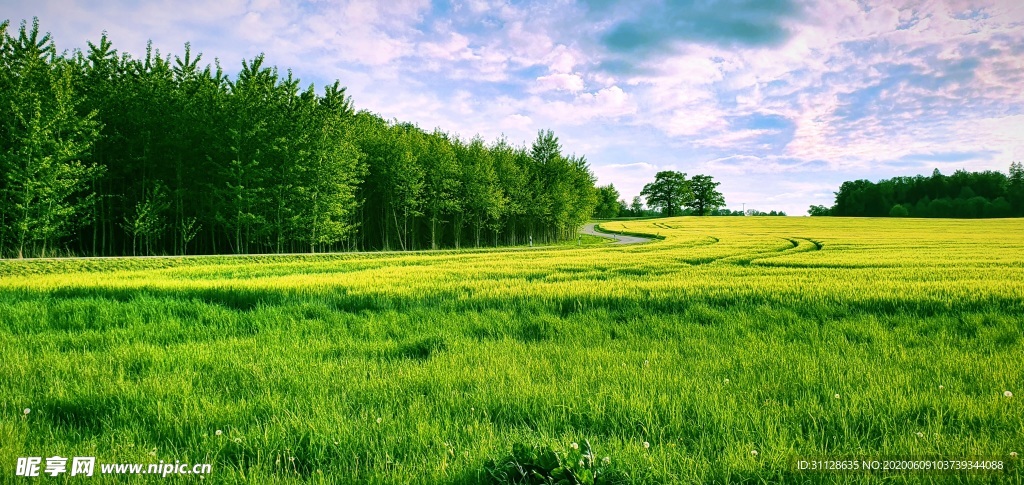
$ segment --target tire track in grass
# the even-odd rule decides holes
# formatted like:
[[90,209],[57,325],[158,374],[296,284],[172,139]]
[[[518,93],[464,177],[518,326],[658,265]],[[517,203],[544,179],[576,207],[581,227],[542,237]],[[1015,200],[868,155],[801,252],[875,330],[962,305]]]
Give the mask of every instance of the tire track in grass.
[[726,256],[707,258],[701,258],[693,260],[687,262],[694,265],[719,263],[732,264],[743,266],[754,264],[759,264],[758,261],[766,260],[780,257],[795,253],[814,251],[820,250],[822,245],[820,243],[803,238],[785,237],[779,237],[790,243],[790,247],[769,251],[764,251]]
[[775,253],[751,259],[745,264],[762,264],[762,261],[769,260],[797,253],[811,252],[820,251],[824,243],[805,238],[787,237],[789,238],[781,238],[790,242],[793,246]]

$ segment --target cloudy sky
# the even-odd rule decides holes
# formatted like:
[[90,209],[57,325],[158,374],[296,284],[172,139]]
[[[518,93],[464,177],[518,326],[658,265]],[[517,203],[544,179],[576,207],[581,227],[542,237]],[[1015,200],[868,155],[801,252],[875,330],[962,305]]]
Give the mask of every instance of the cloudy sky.
[[830,205],[841,181],[962,169],[1006,171],[1012,160],[1024,160],[1024,2],[1017,0],[958,1],[849,0],[628,0],[507,2],[502,0],[390,1],[161,0],[135,1],[3,0],[3,16],[15,23],[37,16],[62,50],[80,48],[106,30],[118,51],[141,55],[149,38],[164,53],[180,54],[186,40],[210,62],[217,57],[230,72],[243,60],[265,52],[268,63],[319,86],[338,78],[347,87],[357,107],[419,125],[492,140],[504,134],[514,144],[530,143],[539,129],[553,129],[568,153],[585,154],[601,185],[613,183],[628,200],[661,169],[714,176],[730,206],[804,214],[810,204]]

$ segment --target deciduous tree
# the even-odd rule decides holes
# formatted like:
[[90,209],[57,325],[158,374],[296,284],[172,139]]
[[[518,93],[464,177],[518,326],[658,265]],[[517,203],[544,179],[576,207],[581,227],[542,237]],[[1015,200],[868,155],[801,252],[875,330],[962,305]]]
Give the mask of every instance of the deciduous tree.
[[640,194],[646,198],[646,205],[653,209],[660,210],[663,216],[676,216],[682,213],[682,207],[690,204],[693,200],[693,193],[687,181],[685,173],[674,171],[664,171],[656,173],[654,182],[645,185]]

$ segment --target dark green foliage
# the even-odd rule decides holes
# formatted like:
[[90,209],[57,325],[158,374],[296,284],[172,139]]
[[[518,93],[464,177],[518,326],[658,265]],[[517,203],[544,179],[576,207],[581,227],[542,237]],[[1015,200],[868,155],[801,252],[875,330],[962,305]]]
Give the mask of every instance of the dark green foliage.
[[684,204],[696,215],[703,216],[715,211],[720,207],[726,204],[723,195],[717,190],[718,182],[714,182],[712,176],[702,175],[697,175],[688,181],[689,187],[693,197],[689,202]]
[[606,186],[598,187],[596,191],[598,202],[594,212],[594,217],[599,218],[615,218],[621,213],[627,212],[623,210],[624,202],[620,203],[619,198],[619,193],[614,186],[610,184]]
[[630,205],[630,215],[635,217],[639,217],[643,215],[643,204],[640,196],[635,196],[632,201]]
[[357,112],[338,81],[317,92],[311,84],[303,90],[300,80],[267,65],[263,55],[244,61],[236,79],[229,79],[218,64],[204,66],[186,43],[183,56],[162,55],[150,45],[141,59],[117,52],[105,34],[86,50],[60,55],[48,34],[42,35],[36,22],[13,35],[6,21],[0,27],[0,169],[0,256],[40,256],[54,253],[102,256],[146,254],[234,254],[457,247],[464,245],[543,243],[571,239],[597,206],[593,176],[583,157],[565,156],[553,132],[541,132],[532,147],[511,147],[503,139],[491,145],[476,137],[468,143],[438,130],[430,134],[411,124],[385,120],[373,113]]
[[628,476],[612,467],[610,457],[600,458],[595,455],[588,440],[581,445],[575,444],[565,451],[553,449],[547,446],[529,446],[519,443],[513,445],[511,454],[500,460],[488,460],[483,467],[489,483],[500,485],[510,484],[551,485],[591,485],[629,483]]
[[694,201],[694,194],[686,178],[686,174],[673,171],[663,171],[657,173],[654,182],[646,185],[641,192],[642,196],[646,197],[647,207],[660,210],[663,216],[674,216],[682,214],[682,206],[689,206]]
[[889,213],[889,217],[907,217],[909,214],[909,210],[904,206],[899,204],[895,204],[892,208]]
[[427,337],[400,346],[396,351],[396,355],[400,357],[405,358],[424,360],[440,352],[447,350],[447,345],[444,339],[439,337]]
[[832,214],[830,208],[820,205],[812,205],[808,211],[809,216],[828,216]]
[[654,182],[645,185],[641,193],[647,200],[648,211],[644,211],[639,197],[634,198],[629,215],[636,217],[659,214],[663,216],[692,215],[700,216],[711,215],[742,215],[742,212],[734,212],[719,209],[725,205],[724,196],[716,189],[720,184],[707,175],[697,175],[688,180],[685,173],[670,171],[663,171],[656,174]]
[[1008,176],[996,171],[970,172],[961,169],[949,176],[943,175],[936,168],[930,176],[900,177],[882,180],[876,183],[867,180],[845,181],[836,194],[835,205],[831,208],[812,206],[808,212],[813,216],[833,215],[838,216],[964,218],[996,218],[1024,216],[1024,170],[1019,162],[1013,162],[1010,166]]
[[89,161],[89,154],[97,140],[99,129],[96,112],[83,110],[75,80],[76,68],[69,60],[59,57],[49,34],[40,35],[38,20],[29,27],[23,22],[16,38],[7,33],[8,21],[0,23],[0,113],[0,196],[0,256],[4,252],[19,255],[46,255],[59,247],[61,241],[87,222],[95,199],[89,188],[103,172],[103,168]]

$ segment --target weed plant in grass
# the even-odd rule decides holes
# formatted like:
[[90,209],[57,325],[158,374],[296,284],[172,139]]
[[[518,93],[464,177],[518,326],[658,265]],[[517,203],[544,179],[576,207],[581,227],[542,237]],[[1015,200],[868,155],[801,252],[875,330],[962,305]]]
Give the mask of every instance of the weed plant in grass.
[[[212,463],[212,483],[475,483],[490,480],[514,448],[566,450],[570,443],[588,443],[627,483],[892,481],[903,483],[944,481],[1021,482],[1021,468],[1010,452],[1024,452],[1024,409],[1018,396],[1024,395],[1024,221],[804,218],[678,218],[602,223],[606,230],[663,235],[665,239],[632,246],[602,244],[493,250],[300,256],[0,261],[0,481],[11,482],[18,456],[96,456],[98,461]],[[1006,462],[1007,472],[828,474],[797,471],[796,459],[983,458]],[[118,481],[109,476],[94,478],[94,484]]]

